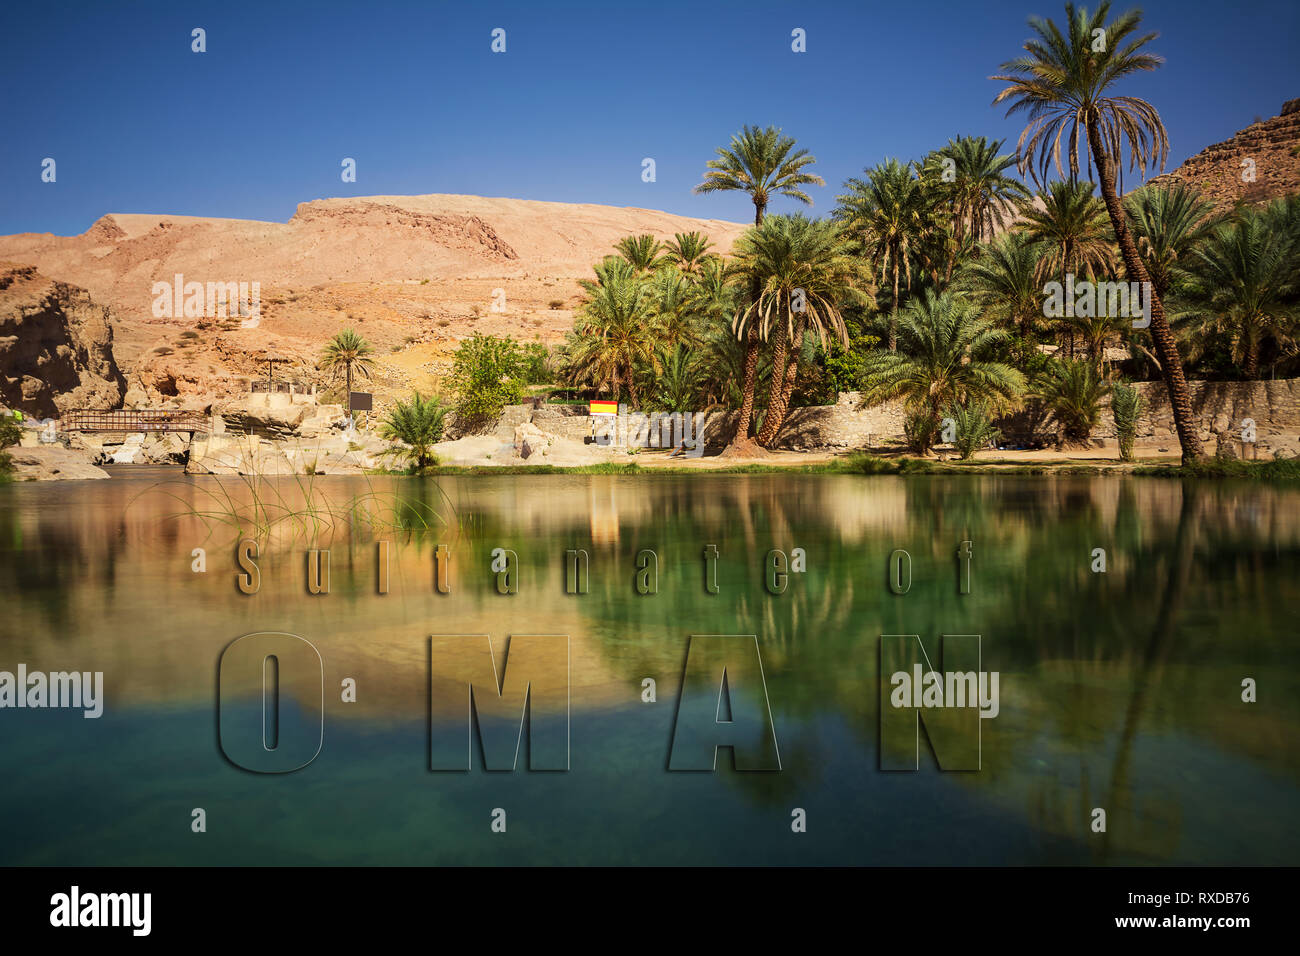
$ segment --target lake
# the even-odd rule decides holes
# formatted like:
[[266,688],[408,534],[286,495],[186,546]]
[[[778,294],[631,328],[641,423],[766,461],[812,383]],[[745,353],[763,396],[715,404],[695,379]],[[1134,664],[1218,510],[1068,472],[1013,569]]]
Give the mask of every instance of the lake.
[[[0,670],[104,672],[104,715],[90,720],[74,709],[0,709],[0,864],[1300,864],[1300,641],[1300,492],[1285,487],[1117,477],[750,475],[223,479],[121,471],[111,480],[0,485]],[[430,742],[465,732],[465,695],[433,679],[430,635],[490,635],[498,654],[508,635],[568,635],[569,770],[530,771],[524,746],[515,772],[484,771],[477,743],[470,772],[432,772]],[[979,635],[982,667],[1000,674],[1000,713],[980,722],[980,770],[943,772],[922,737],[916,772],[881,770],[881,635]],[[324,688],[324,737],[316,758],[295,773],[254,773],[233,763],[220,737],[218,667],[223,651],[242,635],[265,631],[297,634],[319,650]],[[747,707],[764,691],[781,770],[737,771],[725,749],[711,773],[667,769],[691,635],[756,635],[764,683],[745,685]],[[313,674],[281,674],[280,732],[294,735],[313,720]],[[780,595],[764,587],[768,551],[807,555]],[[235,545],[246,535],[258,541],[258,593],[240,593]],[[565,550],[589,552],[589,594],[565,593]],[[308,594],[305,552],[329,549],[329,594]],[[494,548],[513,550],[518,594],[497,594]],[[637,555],[648,548],[658,555],[657,593],[637,593]],[[892,593],[888,562],[899,548],[911,555],[910,589]],[[377,540],[391,542],[388,594],[378,594]],[[449,548],[450,594],[435,589],[437,546]],[[717,546],[717,594],[707,591],[703,548]],[[961,593],[958,545],[972,542],[969,593]],[[564,669],[537,675],[534,688],[563,689]],[[191,831],[193,809],[204,809],[207,832]],[[1106,831],[1092,831],[1093,808],[1106,810]],[[344,679],[355,681],[355,703],[340,699]],[[506,833],[492,830],[494,810],[506,811]],[[1255,681],[1257,701],[1243,702],[1243,680]],[[791,831],[794,810],[806,814],[806,832]],[[200,547],[207,570],[191,570]]]

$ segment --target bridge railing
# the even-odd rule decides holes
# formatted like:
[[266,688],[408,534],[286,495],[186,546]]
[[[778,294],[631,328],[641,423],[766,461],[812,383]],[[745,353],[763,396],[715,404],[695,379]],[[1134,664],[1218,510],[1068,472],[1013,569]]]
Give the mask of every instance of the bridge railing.
[[209,427],[208,417],[198,412],[170,409],[121,409],[117,410],[75,409],[64,412],[59,423],[62,431],[104,432],[184,432],[207,431]]

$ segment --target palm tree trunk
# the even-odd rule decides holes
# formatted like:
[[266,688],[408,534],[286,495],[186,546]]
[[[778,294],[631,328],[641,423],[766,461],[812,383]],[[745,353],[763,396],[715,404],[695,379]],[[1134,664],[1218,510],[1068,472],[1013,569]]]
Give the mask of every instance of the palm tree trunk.
[[1246,349],[1244,359],[1243,372],[1246,379],[1252,381],[1256,379],[1258,370],[1259,340],[1252,330],[1247,330],[1247,336]]
[[1141,260],[1135,243],[1128,229],[1125,214],[1116,193],[1114,171],[1096,123],[1088,123],[1088,137],[1093,156],[1096,160],[1101,193],[1114,229],[1129,281],[1146,283],[1151,290],[1150,303],[1150,331],[1168,392],[1184,464],[1202,459],[1203,454],[1194,419],[1190,396],[1176,342],[1165,315],[1162,303]]
[[777,347],[778,354],[774,356],[772,394],[762,428],[757,437],[757,442],[766,448],[775,440],[785,422],[790,400],[797,377],[798,357],[806,327],[806,315],[801,315],[793,333],[793,349],[783,341]]
[[889,322],[888,337],[888,348],[891,352],[897,350],[897,320],[899,297],[899,282],[898,261],[896,256],[894,262],[893,289],[892,310]]
[[[746,340],[746,348],[744,360],[741,409],[737,428],[731,444],[735,445],[749,440],[748,433],[754,410],[759,344],[758,330],[755,321],[749,324]],[[757,311],[757,304],[761,291],[761,282],[756,278],[751,285],[751,298]],[[755,228],[761,226],[765,206],[755,202]]]

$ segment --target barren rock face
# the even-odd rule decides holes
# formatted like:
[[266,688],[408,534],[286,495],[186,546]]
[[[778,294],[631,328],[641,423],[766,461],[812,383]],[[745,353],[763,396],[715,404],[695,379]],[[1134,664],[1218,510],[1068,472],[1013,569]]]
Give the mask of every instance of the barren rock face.
[[[250,380],[274,378],[332,390],[339,401],[342,383],[317,367],[322,346],[343,328],[354,328],[373,346],[376,365],[373,376],[353,388],[374,393],[376,419],[413,390],[442,395],[458,342],[476,332],[554,344],[571,329],[581,294],[578,284],[623,236],[648,232],[663,241],[682,231],[705,233],[718,253],[728,253],[745,224],[684,217],[646,209],[453,195],[338,197],[303,202],[287,223],[205,218],[166,214],[106,214],[78,237],[33,234],[0,236],[0,259],[33,264],[45,275],[82,286],[113,311],[116,359],[132,387],[132,405],[175,404],[198,407],[248,394]],[[205,294],[200,311],[188,309],[190,285],[258,284],[257,317],[232,309],[217,310]]]
[[1212,145],[1189,159],[1176,171],[1150,180],[1155,185],[1175,181],[1194,187],[1212,201],[1218,211],[1229,209],[1236,203],[1262,203],[1299,191],[1300,183],[1300,98],[1284,102],[1280,115],[1251,125],[1226,141]]
[[0,264],[0,402],[40,418],[55,417],[72,408],[115,408],[121,405],[126,383],[113,357],[109,308],[93,304],[86,290],[47,279],[30,266]]

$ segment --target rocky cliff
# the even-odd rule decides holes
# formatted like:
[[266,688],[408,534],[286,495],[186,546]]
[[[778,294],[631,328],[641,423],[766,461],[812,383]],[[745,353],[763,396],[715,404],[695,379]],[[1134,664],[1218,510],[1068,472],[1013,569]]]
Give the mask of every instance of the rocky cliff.
[[54,417],[69,409],[82,407],[111,408],[121,405],[126,383],[115,361],[112,348],[113,335],[108,308],[93,303],[87,290],[45,278],[33,267],[0,262],[0,403],[41,418]]
[[1238,203],[1261,203],[1300,191],[1300,98],[1284,102],[1280,115],[1254,123],[1228,140],[1210,146],[1189,159],[1174,172],[1154,178],[1152,184],[1179,182],[1194,187],[1214,203],[1217,210],[1223,211]]

